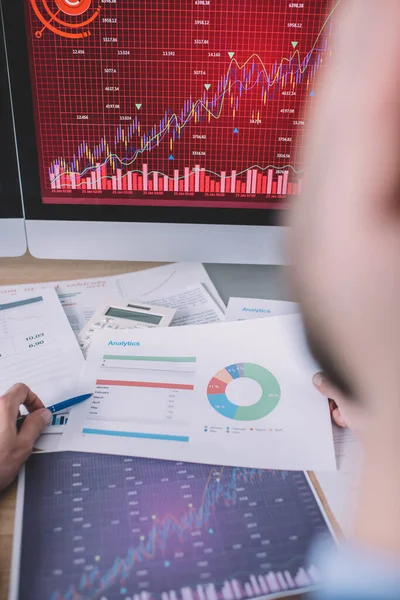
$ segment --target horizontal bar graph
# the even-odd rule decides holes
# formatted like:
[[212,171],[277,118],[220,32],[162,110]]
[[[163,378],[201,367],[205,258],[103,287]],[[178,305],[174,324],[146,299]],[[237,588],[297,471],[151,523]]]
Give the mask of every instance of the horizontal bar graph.
[[[60,165],[54,166],[54,171],[50,172],[51,190],[64,190],[108,192],[116,193],[137,192],[144,192],[148,194],[176,193],[183,194],[202,194],[220,196],[229,195],[288,196],[302,194],[302,179],[294,172],[287,170],[278,171],[271,168],[264,171],[254,167],[238,174],[235,169],[229,172],[214,173],[196,164],[193,168],[187,167],[181,170],[175,168],[172,174],[168,175],[155,171],[149,171],[148,164],[144,163],[140,170],[131,171],[123,170],[118,168],[114,171],[98,163],[95,169],[86,176],[64,170]],[[288,181],[291,176],[294,181]]]
[[166,441],[185,442],[189,442],[189,436],[182,436],[166,434],[147,433],[141,432],[131,432],[115,430],[94,429],[90,428],[83,428],[82,431],[83,434],[99,435],[104,436],[125,437],[141,439],[161,440]]
[[136,361],[159,362],[185,363],[196,363],[196,357],[176,357],[154,356],[140,356],[122,355],[118,355],[104,355],[102,360],[113,360]]
[[164,389],[185,390],[194,391],[194,386],[189,384],[162,382],[129,381],[119,380],[102,380],[100,379],[96,381],[96,385],[109,386],[129,387],[152,388]]

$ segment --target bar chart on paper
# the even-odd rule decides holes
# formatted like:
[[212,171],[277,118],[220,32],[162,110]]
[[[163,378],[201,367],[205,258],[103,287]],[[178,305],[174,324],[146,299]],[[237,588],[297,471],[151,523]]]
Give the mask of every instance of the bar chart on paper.
[[111,354],[103,356],[100,369],[100,376],[96,382],[96,388],[82,428],[82,434],[107,437],[134,438],[138,440],[157,440],[184,443],[189,441],[188,431],[190,419],[191,401],[194,391],[194,379],[196,358],[188,356],[147,356]]
[[310,383],[314,366],[304,375],[297,358],[303,347],[289,341],[297,338],[301,322],[297,315],[239,323],[217,323],[200,326],[109,331],[96,331],[82,374],[80,385],[93,394],[90,401],[73,407],[59,450],[118,454],[147,458],[183,461],[231,466],[301,470],[333,470],[335,465],[331,425],[328,407],[320,403],[318,394]]
[[[105,455],[66,452],[33,456],[26,467],[25,492],[18,600],[46,599],[51,600],[94,599],[103,600],[240,600],[269,596],[274,597],[308,591],[320,582],[319,570],[309,561],[309,546],[315,536],[322,536],[328,548],[334,544],[326,518],[304,473],[235,468]],[[38,561],[32,561],[32,541]]]

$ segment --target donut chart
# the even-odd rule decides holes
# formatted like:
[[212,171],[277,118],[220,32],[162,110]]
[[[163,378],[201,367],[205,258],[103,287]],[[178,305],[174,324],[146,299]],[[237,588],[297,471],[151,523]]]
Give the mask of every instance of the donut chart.
[[[252,363],[237,363],[228,366],[215,374],[208,384],[207,391],[208,399],[212,407],[220,414],[230,419],[241,421],[251,421],[258,420],[268,415],[275,409],[279,402],[281,395],[279,383],[273,374],[265,368],[259,365]],[[260,399],[248,406],[240,406],[231,402],[226,395],[226,389],[231,382],[241,378],[248,378],[254,380],[261,386],[262,392]]]

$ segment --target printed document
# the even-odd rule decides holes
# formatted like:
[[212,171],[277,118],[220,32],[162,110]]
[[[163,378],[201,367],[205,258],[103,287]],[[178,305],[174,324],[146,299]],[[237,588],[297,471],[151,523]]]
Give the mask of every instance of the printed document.
[[354,516],[360,488],[360,483],[362,467],[362,448],[361,443],[357,436],[348,428],[339,428],[333,424],[333,432],[336,457],[338,472],[316,472],[315,474],[324,493],[326,499],[342,531],[346,535],[351,535],[354,520]]
[[[215,322],[223,319],[224,304],[202,263],[176,263],[163,266],[125,274],[76,280],[35,283],[0,287],[0,302],[6,302],[8,298],[23,293],[37,292],[47,288],[55,288],[73,331],[77,334],[92,316],[100,304],[110,301],[116,302],[120,299],[138,300],[159,305],[161,298],[167,302],[164,306],[170,306],[178,309],[175,325]],[[202,285],[203,289],[182,295],[181,292],[189,287]]]
[[[335,451],[338,471],[334,472],[319,471],[315,473],[327,501],[340,527],[345,535],[351,534],[355,509],[359,491],[362,460],[361,443],[355,434],[347,428],[339,428],[333,424],[333,432]],[[291,302],[242,298],[230,298],[225,315],[226,321],[245,320],[289,314],[298,312],[298,304]]]
[[104,331],[95,332],[81,383],[86,390],[95,393],[90,401],[74,408],[60,443],[60,449],[98,452],[246,467],[303,470],[335,470],[335,460],[329,409],[310,381],[315,368],[307,354],[299,317],[294,315],[280,318],[246,322],[146,330]]
[[[4,392],[16,382],[21,381],[27,384],[41,399],[47,406],[73,397],[77,391],[80,373],[84,360],[76,339],[71,329],[54,289],[46,289],[39,292],[9,297],[7,301],[0,304],[0,393]],[[64,424],[65,418],[60,423],[60,414],[57,422],[47,430],[58,431]]]
[[97,307],[103,300],[106,301],[110,298],[116,299],[121,297],[117,288],[116,281],[107,277],[94,278],[75,280],[34,283],[0,287],[0,303],[19,294],[24,293],[40,292],[45,289],[54,288],[56,292],[73,331],[78,334],[95,311]]
[[174,318],[170,326],[178,326],[204,324],[220,322],[225,320],[225,316],[220,307],[207,291],[203,283],[199,283],[195,285],[189,286],[182,290],[167,296],[161,296],[154,300],[149,301],[149,304],[173,308],[177,310]]
[[285,315],[298,313],[299,309],[297,303],[277,300],[257,299],[249,298],[231,297],[229,300],[225,316],[226,321],[235,321],[248,320],[256,318],[261,318]]
[[222,311],[227,310],[204,266],[200,263],[173,263],[166,265],[136,272],[123,274],[113,277],[116,281],[117,288],[121,296],[128,299],[133,299],[157,303],[161,297],[168,296],[191,285],[196,285],[201,282],[207,291],[218,305]]

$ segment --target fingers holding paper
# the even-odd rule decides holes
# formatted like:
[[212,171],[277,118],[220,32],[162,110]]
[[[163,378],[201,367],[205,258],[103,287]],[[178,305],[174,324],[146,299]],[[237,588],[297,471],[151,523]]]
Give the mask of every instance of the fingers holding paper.
[[[12,481],[32,451],[34,443],[49,423],[52,415],[44,406],[40,399],[25,384],[17,383],[0,397],[0,491],[6,488]],[[19,409],[21,404],[27,408],[29,415],[18,433],[16,427],[16,420],[19,414]]]
[[313,384],[321,393],[329,399],[329,406],[332,420],[338,427],[351,427],[349,418],[347,413],[346,406],[348,404],[348,400],[330,381],[325,375],[324,373],[316,373],[313,378]]

